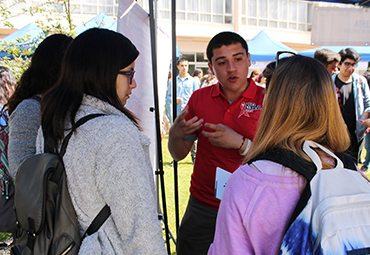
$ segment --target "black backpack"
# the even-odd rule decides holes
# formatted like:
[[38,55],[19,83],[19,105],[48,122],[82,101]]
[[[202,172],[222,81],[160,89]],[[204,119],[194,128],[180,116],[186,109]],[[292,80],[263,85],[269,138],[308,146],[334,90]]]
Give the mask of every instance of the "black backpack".
[[103,114],[91,114],[80,119],[64,139],[59,154],[49,153],[38,154],[26,160],[19,168],[15,180],[15,192],[14,207],[17,224],[17,232],[15,236],[14,244],[11,250],[12,254],[33,254],[37,255],[58,254],[78,254],[79,248],[83,238],[97,231],[100,227],[110,215],[110,208],[106,205],[99,213],[91,224],[83,237],[80,236],[76,215],[67,187],[65,170],[62,158],[66,151],[66,148],[74,130],[89,120],[100,116]]
[[[307,179],[307,183],[291,217],[282,241],[279,254],[292,254],[296,255],[303,254],[370,254],[370,221],[368,217],[370,206],[370,183],[356,167],[351,157],[343,153],[334,153],[314,141],[304,141],[303,150],[313,162],[308,161],[292,151],[280,148],[271,150],[253,159],[247,163],[263,159],[273,161],[291,169],[302,175]],[[313,148],[319,148],[336,159],[336,167],[329,169],[323,169],[320,157]]]

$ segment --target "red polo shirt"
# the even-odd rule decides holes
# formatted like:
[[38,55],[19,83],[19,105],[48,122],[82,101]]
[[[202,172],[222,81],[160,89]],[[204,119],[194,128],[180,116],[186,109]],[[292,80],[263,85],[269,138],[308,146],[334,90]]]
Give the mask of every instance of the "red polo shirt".
[[[219,83],[194,91],[188,103],[189,109],[189,113],[186,117],[187,120],[195,116],[205,121],[203,123],[223,124],[252,141],[256,132],[264,98],[264,88],[257,86],[252,79],[248,79],[250,84],[246,91],[231,104],[225,96],[221,92]],[[240,166],[243,158],[236,149],[227,149],[214,146],[200,133],[204,130],[210,132],[214,131],[203,126],[197,132],[198,140],[195,165],[193,173],[191,177],[191,184],[190,191],[193,197],[199,202],[204,205],[214,209],[218,209],[220,201],[215,196],[215,180],[216,168],[219,167],[232,173]]]

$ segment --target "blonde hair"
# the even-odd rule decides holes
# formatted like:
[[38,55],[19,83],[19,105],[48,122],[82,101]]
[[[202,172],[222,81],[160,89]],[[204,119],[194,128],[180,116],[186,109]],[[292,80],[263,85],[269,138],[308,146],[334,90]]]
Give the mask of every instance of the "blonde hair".
[[[334,85],[330,76],[325,67],[318,61],[312,58],[301,56],[294,56],[279,66],[274,73],[265,99],[258,129],[253,142],[245,158],[244,163],[253,158],[275,148],[283,148],[293,151],[307,160],[311,161],[302,150],[303,143],[307,140],[312,140],[323,145],[334,152],[343,152],[350,146],[350,139],[336,99]],[[323,161],[323,166],[326,168],[330,166]]]

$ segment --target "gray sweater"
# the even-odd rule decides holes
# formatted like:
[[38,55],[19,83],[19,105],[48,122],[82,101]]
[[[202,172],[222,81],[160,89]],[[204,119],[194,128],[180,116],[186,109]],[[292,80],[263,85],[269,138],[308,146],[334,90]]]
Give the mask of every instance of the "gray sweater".
[[[150,163],[148,147],[150,143],[148,138],[140,132],[124,114],[111,105],[91,96],[84,96],[81,106],[75,120],[92,113],[103,113],[107,115],[95,118],[82,125],[72,136],[63,159],[66,170],[68,187],[77,216],[81,235],[85,232],[92,221],[106,203],[111,207],[111,215],[98,232],[84,239],[79,254],[166,254],[165,246],[156,208],[156,196],[154,182],[153,170]],[[37,138],[37,152],[42,152],[43,148],[42,131]]]
[[26,99],[21,102],[16,108],[11,115],[9,119],[9,133],[8,156],[9,170],[10,174],[14,177],[18,168],[22,162],[28,158],[32,157],[36,152],[36,139],[41,122],[40,104],[37,100],[33,99]]

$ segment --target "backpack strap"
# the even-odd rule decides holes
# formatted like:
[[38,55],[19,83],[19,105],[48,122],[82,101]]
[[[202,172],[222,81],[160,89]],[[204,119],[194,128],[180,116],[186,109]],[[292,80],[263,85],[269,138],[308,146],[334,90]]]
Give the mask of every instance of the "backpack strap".
[[104,223],[110,215],[111,214],[110,207],[106,204],[94,219],[84,234],[82,238],[84,238],[96,232]]
[[313,163],[306,160],[297,154],[290,150],[285,149],[281,148],[275,148],[262,154],[248,161],[248,165],[255,161],[260,160],[269,160],[282,165],[293,170],[298,173],[302,175],[309,181],[311,180],[316,173],[316,168]]
[[66,148],[73,133],[77,128],[85,123],[90,120],[94,118],[99,117],[104,115],[106,114],[91,114],[86,116],[85,116],[78,120],[72,128],[72,130],[67,134],[62,143],[61,149],[59,154],[61,158],[63,157],[66,151]]
[[306,205],[311,195],[311,192],[309,183],[313,177],[316,173],[316,167],[313,163],[306,160],[297,154],[290,150],[285,149],[281,148],[276,148],[266,152],[265,153],[254,158],[247,163],[250,164],[255,161],[260,160],[269,160],[287,167],[304,176],[308,181],[294,210],[288,225],[287,229],[297,217]]
[[[285,149],[281,148],[276,148],[259,155],[247,162],[250,164],[258,160],[269,160],[287,167],[304,176],[308,181],[294,210],[288,225],[287,226],[286,231],[293,222],[303,210],[311,196],[311,192],[309,183],[312,179],[316,173],[317,169],[315,164],[311,162],[306,160],[297,154],[290,150]],[[357,171],[356,167],[351,157],[343,153],[334,153],[343,163],[345,168]]]
[[[94,233],[101,227],[111,214],[110,207],[106,204],[94,219],[84,234],[82,238],[86,238],[85,237]],[[62,143],[61,149],[59,154],[62,159],[66,151],[66,148],[71,137],[74,131],[79,127],[88,121],[97,117],[99,117],[104,115],[106,114],[92,114],[85,116],[78,120],[64,139]]]

